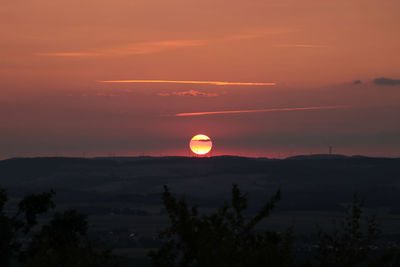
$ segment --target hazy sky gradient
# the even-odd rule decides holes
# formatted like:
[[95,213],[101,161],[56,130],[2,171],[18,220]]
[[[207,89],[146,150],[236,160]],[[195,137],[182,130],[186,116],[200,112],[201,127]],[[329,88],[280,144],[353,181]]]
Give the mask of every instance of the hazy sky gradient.
[[[400,93],[399,48],[400,2],[396,0],[348,0],[344,1],[294,0],[268,1],[264,0],[234,1],[207,0],[199,2],[176,0],[113,0],[85,0],[79,1],[51,0],[20,1],[2,0],[0,7],[0,158],[20,156],[75,155],[105,155],[112,153],[127,155],[187,155],[189,139],[197,133],[205,133],[213,139],[215,154],[236,154],[254,156],[284,156],[301,153],[326,153],[330,144],[336,153],[390,156],[400,156]],[[276,112],[221,114],[215,116],[177,117],[173,114],[224,111],[272,109],[324,106],[349,106],[345,109],[309,110],[291,110]],[[197,83],[99,83],[116,80],[219,81],[237,83],[224,85]],[[277,83],[273,86],[253,86],[239,83]],[[382,77],[394,79],[374,81]]]

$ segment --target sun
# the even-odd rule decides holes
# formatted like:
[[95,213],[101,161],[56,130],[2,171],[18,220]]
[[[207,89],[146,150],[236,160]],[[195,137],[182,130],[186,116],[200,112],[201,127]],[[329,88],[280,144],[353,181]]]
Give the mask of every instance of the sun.
[[194,153],[198,155],[204,155],[210,152],[212,148],[212,143],[211,139],[207,136],[203,134],[198,134],[193,137],[190,142],[190,148],[192,151]]

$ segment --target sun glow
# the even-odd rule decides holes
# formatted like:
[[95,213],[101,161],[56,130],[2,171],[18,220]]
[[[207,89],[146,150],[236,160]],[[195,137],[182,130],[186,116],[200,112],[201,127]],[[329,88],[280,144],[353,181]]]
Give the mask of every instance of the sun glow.
[[211,139],[207,136],[202,134],[198,134],[191,139],[190,144],[190,148],[192,152],[198,155],[204,155],[210,152],[212,148],[212,143]]

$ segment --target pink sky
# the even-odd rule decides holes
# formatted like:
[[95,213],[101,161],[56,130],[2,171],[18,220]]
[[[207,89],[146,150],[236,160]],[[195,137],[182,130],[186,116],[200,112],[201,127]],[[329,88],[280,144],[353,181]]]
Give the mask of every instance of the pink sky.
[[[335,1],[304,0],[202,1],[198,3],[180,0],[113,0],[88,0],[76,1],[56,0],[18,1],[5,0],[0,3],[0,153],[0,158],[20,156],[75,155],[105,155],[112,153],[127,155],[187,155],[189,139],[197,133],[205,133],[214,140],[213,155],[230,154],[257,156],[279,156],[327,152],[327,146],[332,145],[336,153],[387,156],[400,156],[400,70],[399,0],[357,0]],[[227,112],[227,111],[284,109],[278,112]],[[176,113],[205,113],[210,115],[177,117]],[[373,82],[380,77],[389,78],[381,82]],[[346,108],[326,109],[334,106],[346,106]],[[138,81],[102,83],[101,81]]]

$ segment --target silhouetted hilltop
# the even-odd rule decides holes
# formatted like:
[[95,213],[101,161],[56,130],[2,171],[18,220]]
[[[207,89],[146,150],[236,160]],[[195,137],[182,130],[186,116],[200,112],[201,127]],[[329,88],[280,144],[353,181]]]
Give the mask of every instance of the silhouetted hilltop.
[[349,156],[337,154],[314,154],[310,155],[300,155],[286,158],[289,160],[294,159],[342,159],[349,158]]
[[299,155],[286,158],[286,160],[294,160],[292,159],[299,160],[308,160],[331,159],[369,159],[369,160],[373,159],[377,160],[388,159],[396,159],[394,158],[389,158],[375,157],[371,157],[359,155],[348,156],[339,154],[313,154],[309,155]]

